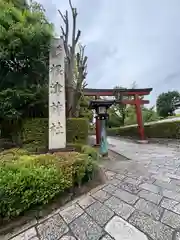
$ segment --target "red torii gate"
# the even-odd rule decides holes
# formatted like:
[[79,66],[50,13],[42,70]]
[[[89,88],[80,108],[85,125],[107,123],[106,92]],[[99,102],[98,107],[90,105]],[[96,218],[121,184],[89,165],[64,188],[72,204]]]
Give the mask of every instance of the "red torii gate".
[[[122,95],[122,97],[125,96],[130,96],[134,98],[131,100],[127,99],[123,99],[118,102],[125,104],[135,105],[137,119],[137,123],[139,128],[140,139],[143,140],[145,140],[145,136],[144,129],[143,120],[142,116],[141,105],[148,104],[150,100],[146,100],[139,98],[146,95],[149,95],[152,90],[152,88],[140,89],[99,89],[85,88],[84,91],[83,90],[85,96],[94,96],[96,100],[97,99],[101,97],[99,96],[115,96],[115,92],[116,94],[118,93]],[[100,142],[100,123],[98,119],[96,119],[96,144],[98,145]]]

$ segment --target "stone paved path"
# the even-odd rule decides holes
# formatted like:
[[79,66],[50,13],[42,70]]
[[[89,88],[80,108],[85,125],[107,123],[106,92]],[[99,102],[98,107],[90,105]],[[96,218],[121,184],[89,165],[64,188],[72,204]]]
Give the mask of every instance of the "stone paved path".
[[106,173],[108,177],[106,184],[100,186],[92,191],[88,194],[70,203],[63,208],[56,211],[46,218],[39,221],[35,221],[23,227],[18,231],[5,236],[0,236],[0,240],[8,239],[17,240],[113,240],[111,239],[121,240],[180,240],[180,151],[178,148],[168,147],[162,145],[150,144],[141,145],[128,141],[109,138],[110,149],[124,155],[131,160],[122,161],[118,159],[111,161],[106,161],[105,166]]

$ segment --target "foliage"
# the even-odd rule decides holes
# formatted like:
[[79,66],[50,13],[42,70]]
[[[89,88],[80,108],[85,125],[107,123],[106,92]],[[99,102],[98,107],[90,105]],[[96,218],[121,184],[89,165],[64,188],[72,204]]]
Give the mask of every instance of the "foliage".
[[46,19],[44,10],[41,5],[34,2],[31,2],[29,6],[25,1],[20,1],[14,0],[10,1],[0,0],[0,46],[1,44],[0,53],[0,75],[1,79],[0,92],[0,100],[2,104],[0,106],[0,121],[7,121],[18,120],[26,117],[43,116],[46,114],[47,106],[47,96],[43,93],[47,93],[48,71],[48,57],[49,45],[53,32],[52,26]]
[[93,111],[89,109],[89,103],[91,99],[91,97],[86,96],[82,95],[80,99],[80,103],[79,116],[80,118],[84,118],[89,119],[89,122],[92,122],[93,118]]
[[86,154],[94,160],[98,160],[99,155],[97,150],[93,147],[89,145],[85,145],[81,143],[72,143],[67,145],[69,146],[67,147],[70,147],[74,149],[75,151]]
[[67,120],[67,142],[70,143],[81,143],[86,144],[88,139],[88,120],[84,118],[70,118],[68,119]]
[[81,153],[82,151],[83,144],[81,143],[67,143],[67,147],[74,150],[74,151],[79,152]]
[[74,98],[72,108],[72,115],[75,117],[80,117],[80,110],[82,99],[85,99],[85,97],[83,94],[83,90],[87,85],[87,83],[85,81],[87,74],[87,56],[85,56],[85,46],[79,44],[79,50],[76,55],[75,60],[75,75],[74,73],[75,81],[74,79],[75,85]]
[[170,92],[160,94],[157,99],[156,103],[157,111],[159,115],[159,116],[164,117],[166,117],[174,115],[175,108],[174,105],[174,101],[176,100],[180,100],[180,95],[178,91],[168,91]]
[[10,148],[12,149],[5,150],[0,153],[0,156],[10,155],[9,154],[12,156],[19,156],[17,157],[24,155],[29,155],[30,154],[27,150],[20,148]]
[[48,119],[46,118],[34,118],[32,119],[26,119],[24,122],[22,132],[23,130],[23,147],[27,149],[28,151],[33,152],[39,152],[44,151],[47,149],[48,145]]
[[136,115],[135,106],[131,106],[133,105],[127,107],[126,115],[125,124],[125,125],[136,124],[137,123],[137,119]]
[[97,160],[98,160],[99,155],[98,151],[94,148],[88,145],[83,145],[82,147],[82,151],[81,149],[82,153],[88,154],[86,155],[90,156],[92,159]]
[[[144,123],[158,120],[159,118],[158,114],[157,113],[154,109],[154,107],[148,108],[143,106],[142,108],[141,106],[142,111],[143,121]],[[128,105],[126,114],[125,125],[127,125],[136,124],[137,122],[137,118],[135,108],[134,106],[129,106]]]
[[53,198],[58,194],[63,193],[65,190],[73,187],[91,179],[96,168],[96,166],[92,160],[85,154],[73,153],[58,153],[53,155],[49,154],[43,155],[24,155],[15,160],[2,163],[0,163],[0,199],[1,197],[0,206],[0,212],[1,218],[9,218],[17,216],[23,212],[34,206],[48,203]]
[[[149,138],[171,138],[180,139],[180,121],[176,121],[174,122],[162,122],[150,124],[145,124],[144,129],[145,127],[145,136]],[[139,138],[138,126],[130,126],[129,127],[115,128],[108,129],[108,135],[115,136],[117,135],[122,136],[126,136]]]
[[108,109],[109,119],[107,121],[107,127],[111,128],[114,127],[120,127],[122,124],[121,118],[116,111],[113,105],[112,107]]
[[[114,110],[117,116],[119,116],[120,121],[120,125],[124,125],[125,124],[126,112],[127,105],[123,104],[116,104],[114,108]],[[123,87],[117,86],[114,88],[115,92],[115,99],[117,100],[121,100],[121,98],[123,99],[127,99],[130,97],[128,96],[122,96],[117,92],[115,91],[117,90],[124,89]]]
[[120,127],[115,127],[111,128],[108,128],[107,131],[107,135],[110,136],[119,136],[120,135],[121,137],[120,132]]
[[143,107],[142,106],[142,111],[143,119],[144,123],[148,122],[152,122],[153,121],[159,120],[159,117],[157,113],[154,109],[154,107],[149,108]]
[[[134,110],[134,106],[130,105],[122,104],[115,104],[108,110],[109,114],[109,119],[107,122],[108,127],[119,127],[128,124],[136,123],[136,114]],[[132,96],[125,96],[120,94],[117,90],[127,89],[120,86],[115,86],[114,88],[114,92],[115,100],[131,100],[132,98]],[[135,81],[131,84],[130,88],[133,89],[137,88],[137,85]]]

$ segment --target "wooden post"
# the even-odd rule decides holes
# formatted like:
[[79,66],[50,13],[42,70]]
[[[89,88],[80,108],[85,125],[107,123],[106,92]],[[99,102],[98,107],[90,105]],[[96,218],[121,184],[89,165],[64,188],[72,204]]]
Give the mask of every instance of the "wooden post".
[[138,95],[136,93],[135,98],[135,105],[136,113],[138,128],[140,136],[140,140],[144,141],[145,140],[145,136],[144,127],[142,113],[140,100]]

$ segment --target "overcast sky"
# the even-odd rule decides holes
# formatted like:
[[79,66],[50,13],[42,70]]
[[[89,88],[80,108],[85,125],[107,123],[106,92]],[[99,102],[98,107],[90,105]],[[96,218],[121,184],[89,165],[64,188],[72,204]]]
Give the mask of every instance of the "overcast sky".
[[[175,89],[180,90],[180,0],[72,0],[73,4],[77,7],[79,13],[78,18],[78,26],[82,31],[81,42],[86,45],[86,53],[88,57],[88,81],[89,87],[98,88],[110,88],[116,85],[120,85],[124,87],[130,87],[135,80],[139,88],[153,87],[153,91],[150,98],[152,104],[154,104],[156,96],[161,92]],[[62,22],[57,10],[59,9],[63,12],[67,9],[69,9],[68,0],[38,0],[46,9],[48,18],[55,24],[58,34]]]

